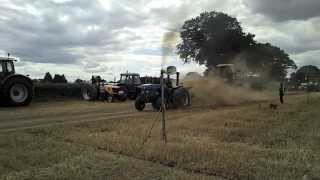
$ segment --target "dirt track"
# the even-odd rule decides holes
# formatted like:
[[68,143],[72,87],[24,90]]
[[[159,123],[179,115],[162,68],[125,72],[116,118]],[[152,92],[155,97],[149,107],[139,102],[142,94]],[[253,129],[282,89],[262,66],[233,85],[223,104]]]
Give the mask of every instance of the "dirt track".
[[[0,107],[0,133],[5,132],[38,127],[46,127],[56,125],[72,124],[95,121],[115,120],[132,117],[141,117],[141,116],[152,119],[155,113],[152,107],[148,106],[144,112],[138,112],[134,107],[134,101],[129,101],[122,103],[118,102],[114,103],[110,103],[98,101],[94,102],[88,102],[80,100],[62,100],[56,101],[51,101],[47,102],[43,101],[35,101],[29,106],[16,108]],[[192,112],[207,109],[217,108],[217,105],[210,105],[206,106],[197,104],[199,105],[193,105],[191,109],[186,109],[181,113],[177,114],[176,110],[174,114],[180,116],[187,116],[193,113]]]
[[0,132],[4,132],[17,130],[38,127],[44,127],[48,126],[57,125],[77,123],[94,121],[111,120],[135,116],[147,116],[151,114],[147,112],[140,113],[136,111],[133,106],[133,102],[129,101],[125,103],[114,103],[112,104],[100,102],[66,101],[68,102],[47,102],[43,103],[37,102],[28,107],[14,108],[8,108],[0,107]]
[[[73,124],[97,121],[116,120],[133,117],[141,117],[153,119],[156,114],[150,105],[142,112],[138,112],[134,107],[134,101],[128,101],[124,103],[109,103],[97,101],[98,102],[89,102],[78,100],[65,100],[67,101],[38,102],[34,102],[29,106],[16,108],[0,107],[0,133],[39,127],[45,127],[69,124]],[[204,106],[193,106],[192,108],[181,111],[176,110],[174,114],[176,116],[187,116],[196,111],[204,111]],[[205,110],[218,108],[215,106],[206,106]]]
[[[134,101],[128,101],[124,103],[106,103],[98,101],[96,102],[88,102],[77,100],[66,100],[68,101],[50,102],[33,102],[29,107],[10,108],[4,107],[0,107],[0,133],[3,133],[11,131],[22,130],[31,128],[44,127],[57,126],[61,125],[83,123],[87,122],[119,120],[126,118],[137,118],[135,117],[150,119],[154,119],[157,114],[152,108],[151,105],[147,105],[146,109],[142,112],[138,112],[134,107]],[[189,109],[179,110],[171,110],[168,115],[178,117],[183,117],[188,116],[197,111],[204,111],[203,107],[195,106]],[[216,107],[207,106],[206,109],[211,109]]]

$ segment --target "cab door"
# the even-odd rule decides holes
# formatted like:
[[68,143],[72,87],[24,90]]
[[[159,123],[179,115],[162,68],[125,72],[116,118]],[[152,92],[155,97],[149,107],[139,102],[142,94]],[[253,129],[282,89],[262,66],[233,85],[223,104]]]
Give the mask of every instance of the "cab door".
[[5,63],[0,61],[0,83],[2,81],[5,76],[5,72],[4,69],[5,69],[4,65]]
[[12,61],[7,61],[9,62],[4,63],[4,67],[5,65],[4,69],[6,73],[4,74],[7,75],[15,74],[15,72],[14,65]]
[[0,64],[0,81],[4,80],[5,77],[7,77],[12,74],[16,74],[15,73],[14,65],[12,61],[2,61]]

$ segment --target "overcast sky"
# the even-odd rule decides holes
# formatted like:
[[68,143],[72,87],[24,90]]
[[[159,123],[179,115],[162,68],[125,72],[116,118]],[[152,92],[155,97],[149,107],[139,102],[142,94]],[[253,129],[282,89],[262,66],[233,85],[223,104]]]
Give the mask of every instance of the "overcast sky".
[[[319,59],[320,55],[320,0],[196,0],[78,0],[0,0],[0,55],[4,55],[8,52],[21,60],[17,65],[17,71],[24,74],[28,74],[35,78],[40,78],[48,71],[55,73],[64,73],[70,79],[82,78],[89,79],[92,74],[100,75],[109,80],[125,71],[138,72],[144,75],[158,75],[162,62],[163,37],[165,33],[178,30],[185,20],[198,15],[201,12],[214,10],[224,12],[238,18],[245,30],[256,35],[256,40],[262,42],[269,42],[287,51],[292,59],[300,66],[307,64],[320,65]],[[172,55],[166,59],[165,65],[175,65],[184,73],[191,71],[201,72],[204,68],[195,64],[184,65],[176,56]]]

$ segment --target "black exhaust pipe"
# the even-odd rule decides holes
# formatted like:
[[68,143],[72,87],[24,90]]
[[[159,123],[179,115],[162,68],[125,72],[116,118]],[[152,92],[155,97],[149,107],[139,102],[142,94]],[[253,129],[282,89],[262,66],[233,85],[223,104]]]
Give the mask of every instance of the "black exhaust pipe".
[[176,75],[177,75],[176,86],[179,86],[180,76],[180,72],[177,72]]

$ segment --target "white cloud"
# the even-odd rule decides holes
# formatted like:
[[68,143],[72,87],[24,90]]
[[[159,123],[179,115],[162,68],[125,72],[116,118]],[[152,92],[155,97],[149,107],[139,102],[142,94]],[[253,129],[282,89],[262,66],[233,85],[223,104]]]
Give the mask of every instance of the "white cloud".
[[319,16],[320,14],[319,7],[320,9],[320,1],[318,0],[264,0],[244,0],[245,2],[252,11],[256,13],[263,14],[271,18],[276,21],[299,20],[306,20],[310,18]]
[[[21,58],[22,62],[17,67],[18,71],[39,78],[47,71],[54,73],[63,73],[71,79],[80,78],[88,79],[93,74],[99,74],[109,79],[123,71],[138,72],[142,74],[158,75],[161,66],[162,56],[162,41],[164,33],[177,30],[185,20],[195,16],[204,11],[222,11],[238,18],[246,31],[256,34],[257,40],[274,44],[289,52],[294,60],[299,64],[313,63],[318,64],[317,56],[320,48],[320,35],[318,31],[320,24],[320,18],[313,15],[305,20],[299,16],[286,21],[283,15],[277,20],[264,9],[259,11],[262,7],[270,8],[264,4],[256,8],[257,4],[253,5],[251,0],[201,0],[197,1],[185,0],[139,0],[135,1],[121,0],[45,0],[38,1],[28,0],[2,0],[0,6],[0,54],[4,55],[8,52]],[[170,65],[176,65],[182,72],[193,71],[200,72],[205,68],[194,64],[185,65],[173,54]]]

